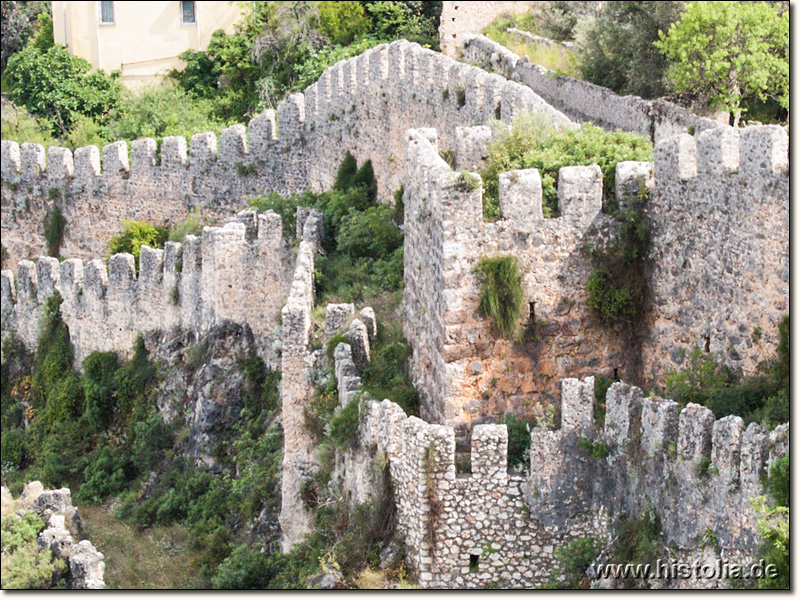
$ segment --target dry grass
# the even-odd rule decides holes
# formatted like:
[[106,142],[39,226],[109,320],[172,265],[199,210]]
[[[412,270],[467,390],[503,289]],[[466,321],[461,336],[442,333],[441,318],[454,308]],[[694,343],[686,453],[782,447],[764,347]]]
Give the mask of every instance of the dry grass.
[[93,543],[105,556],[105,581],[108,589],[190,589],[197,586],[199,578],[192,561],[193,552],[189,546],[186,529],[177,525],[166,527],[157,526],[143,531],[134,526],[117,520],[109,509],[103,506],[81,506],[80,512],[84,529],[83,535]]
[[483,33],[492,40],[504,46],[519,56],[527,56],[532,63],[537,64],[556,72],[581,79],[581,73],[577,63],[576,55],[573,51],[558,44],[550,45],[545,43],[527,42],[521,40],[513,34],[506,31],[508,24],[506,18],[501,17],[495,22],[486,27]]

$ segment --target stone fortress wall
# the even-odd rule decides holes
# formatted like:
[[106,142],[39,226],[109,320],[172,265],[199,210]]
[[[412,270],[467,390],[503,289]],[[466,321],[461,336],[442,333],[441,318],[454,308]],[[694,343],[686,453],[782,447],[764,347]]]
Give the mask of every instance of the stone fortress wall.
[[[685,349],[702,348],[729,364],[751,373],[760,361],[774,356],[781,316],[788,313],[788,137],[779,126],[758,126],[736,131],[728,126],[657,142],[654,163],[619,162],[616,174],[617,199],[625,203],[641,177],[654,188],[645,209],[652,227],[650,288],[652,305],[642,329],[642,362],[637,373],[622,360],[629,349],[613,332],[596,327],[587,311],[586,283],[593,267],[585,247],[598,246],[613,232],[613,220],[602,212],[602,177],[598,166],[561,168],[558,183],[560,218],[546,219],[542,217],[540,176],[536,169],[507,173],[500,176],[500,221],[483,222],[480,176],[454,172],[438,155],[434,130],[412,130],[406,135],[405,242],[405,334],[412,346],[412,378],[422,396],[425,420],[456,426],[508,412],[531,418],[554,396],[546,393],[563,377],[596,374],[654,382],[667,370],[679,370]],[[524,346],[499,339],[478,309],[481,281],[476,269],[481,256],[514,255],[520,263],[528,309],[523,325],[533,329],[536,340]],[[468,158],[478,156],[486,138],[480,128],[457,130]],[[456,152],[457,167],[467,164]]]
[[[261,214],[251,211],[244,211],[222,227],[205,227],[201,237],[187,236],[183,244],[168,241],[163,250],[141,247],[138,275],[132,254],[117,254],[108,259],[108,266],[101,260],[68,259],[62,262],[50,257],[40,257],[36,263],[24,259],[17,265],[16,276],[12,270],[2,270],[2,331],[15,332],[29,350],[35,350],[45,302],[58,290],[62,298],[61,314],[69,329],[77,367],[91,351],[114,351],[124,355],[130,352],[136,337],[141,332],[178,328],[203,333],[224,320],[248,323],[252,329],[262,356],[271,368],[278,368],[277,355],[280,339],[276,320],[290,289],[292,271],[285,267],[292,262],[292,249],[283,241],[281,217],[271,211]],[[309,215],[304,223],[306,244],[318,242],[322,226],[321,215]]]
[[[41,219],[58,195],[69,221],[65,254],[86,255],[119,221],[157,209],[184,215],[189,205],[218,206],[220,217],[234,213],[244,189],[328,188],[346,147],[361,161],[372,158],[383,198],[405,185],[405,330],[413,348],[412,373],[431,423],[405,415],[392,403],[368,403],[362,448],[387,452],[398,505],[400,527],[413,553],[410,560],[425,586],[542,583],[556,545],[582,535],[608,536],[608,516],[624,509],[639,515],[645,497],[660,511],[669,539],[690,547],[702,526],[712,529],[728,550],[753,549],[753,515],[744,499],[755,494],[754,478],[782,449],[786,427],[772,436],[733,417],[716,421],[704,408],[689,406],[678,416],[675,404],[642,398],[637,389],[618,384],[609,391],[605,427],[594,432],[591,413],[592,380],[569,379],[615,368],[625,352],[613,335],[591,330],[583,296],[590,265],[579,249],[614,232],[612,220],[602,213],[602,179],[597,167],[565,167],[559,175],[559,219],[543,219],[540,180],[535,169],[501,175],[500,221],[483,223],[479,176],[451,171],[437,150],[454,148],[458,170],[479,168],[492,132],[484,124],[499,115],[508,123],[521,108],[544,112],[565,128],[573,125],[528,88],[401,41],[331,67],[318,83],[250,123],[249,157],[241,125],[222,136],[219,157],[209,133],[192,138],[192,162],[185,164],[185,141],[163,142],[160,167],[154,164],[155,143],[138,140],[129,172],[120,143],[104,148],[102,173],[96,147],[69,153],[53,148],[47,171],[41,147],[3,143],[3,237],[18,271],[2,273],[2,328],[34,346],[41,304],[57,289],[79,360],[92,349],[128,352],[138,331],[178,326],[201,330],[225,318],[249,322],[270,367],[281,366],[285,446],[281,524],[287,549],[309,529],[311,517],[301,501],[301,485],[317,469],[302,417],[315,383],[309,378],[322,356],[309,348],[315,252],[322,235],[319,212],[300,211],[297,257],[281,238],[281,220],[275,213],[240,212],[233,221],[160,251],[143,249],[138,276],[131,255],[112,256],[107,270],[101,260],[22,259],[41,245]],[[707,344],[716,355],[747,367],[775,347],[777,319],[788,309],[788,187],[786,131],[778,126],[725,130],[659,140],[654,164],[620,163],[616,174],[619,199],[654,172],[653,197],[647,208],[654,229],[653,314],[644,348],[646,368],[680,363],[679,347]],[[544,339],[524,351],[496,338],[477,310],[479,285],[474,266],[483,254],[513,254],[523,266],[529,320]],[[539,404],[561,398],[561,430],[532,433],[531,478],[506,473],[506,427],[478,422],[508,412],[535,417],[535,397],[564,378],[559,397],[553,392]],[[342,402],[358,393],[358,365],[369,359],[367,314],[350,323],[351,352],[336,349]],[[369,495],[369,455],[353,451],[346,480],[356,499]],[[609,441],[613,453],[601,464],[579,452],[577,437],[599,437]],[[455,443],[471,429],[472,476],[455,475]],[[719,473],[703,484],[692,466],[700,456],[710,456]],[[268,149],[254,175],[241,174],[237,165],[252,165],[258,148]],[[688,504],[699,510],[696,524],[677,508]],[[761,347],[744,333],[763,328]],[[436,127],[407,131],[409,122]],[[277,315],[286,298],[278,340]]]
[[503,46],[480,34],[465,33],[458,38],[462,59],[471,63],[485,65],[493,71],[502,74],[512,80],[524,83],[551,105],[562,111],[572,119],[581,122],[590,122],[610,130],[620,129],[648,136],[656,142],[685,132],[690,128],[697,132],[707,129],[718,127],[721,123],[706,117],[699,116],[686,109],[666,100],[645,100],[637,96],[620,96],[607,88],[549,70],[539,65],[531,63],[527,57],[522,58]]
[[[555,549],[578,537],[593,536],[610,543],[614,516],[637,516],[652,507],[661,519],[664,548],[670,548],[670,558],[712,564],[719,557],[749,565],[760,541],[756,527],[756,515],[748,499],[765,493],[760,483],[770,465],[788,452],[789,426],[785,424],[768,433],[756,423],[745,428],[741,418],[732,416],[716,420],[709,409],[691,403],[678,413],[678,403],[656,397],[645,398],[639,388],[616,382],[607,392],[605,422],[597,430],[594,415],[594,378],[561,380],[561,428],[532,430],[529,474],[508,472],[508,435],[506,425],[476,424],[471,431],[471,473],[459,474],[455,465],[456,433],[454,428],[407,417],[401,408],[387,399],[379,403],[362,392],[354,357],[360,342],[340,343],[335,352],[335,370],[342,407],[353,398],[363,398],[359,446],[348,452],[344,482],[350,501],[360,503],[378,496],[381,471],[373,466],[380,456],[387,458],[398,515],[398,528],[405,541],[408,562],[424,588],[480,588],[492,583],[502,587],[530,587],[546,583],[555,562]],[[665,587],[717,587],[726,584],[724,580],[665,581]],[[610,452],[604,458],[593,458],[578,444],[582,440],[606,443]],[[713,536],[717,547],[704,547]]]
[[278,106],[277,112],[269,110],[251,120],[249,126],[235,125],[224,130],[217,139],[213,133],[196,134],[188,143],[181,137],[166,137],[159,148],[153,138],[133,141],[129,159],[127,142],[114,142],[101,151],[92,146],[77,149],[74,154],[67,149],[2,141],[2,235],[12,268],[21,260],[47,253],[42,224],[54,206],[59,205],[67,221],[61,256],[88,259],[104,254],[109,237],[119,231],[124,220],[179,223],[194,206],[217,223],[247,207],[244,198],[274,191],[285,195],[311,188],[319,192],[330,188],[345,151],[350,150],[359,161],[372,160],[381,199],[389,201],[402,182],[405,131],[412,127],[436,127],[441,133],[443,147],[454,147],[456,126],[487,124],[497,117],[509,123],[520,110],[546,114],[556,125],[567,127],[575,125],[525,86],[404,41],[385,44],[332,66],[302,94],[292,94]]
[[461,34],[483,30],[488,25],[495,19],[504,14],[514,14],[528,12],[534,3],[522,1],[482,1],[478,2],[468,1],[464,2],[450,1],[443,1],[440,19],[439,32],[440,47],[443,54],[454,57],[458,54],[458,39]]

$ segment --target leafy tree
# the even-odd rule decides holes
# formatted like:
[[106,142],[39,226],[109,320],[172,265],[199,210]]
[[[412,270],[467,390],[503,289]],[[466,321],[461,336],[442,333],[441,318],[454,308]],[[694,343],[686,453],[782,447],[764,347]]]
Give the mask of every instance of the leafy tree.
[[122,233],[111,238],[108,243],[109,252],[111,255],[121,253],[129,253],[133,255],[136,262],[136,267],[138,272],[138,261],[141,248],[144,245],[154,248],[161,248],[168,239],[168,233],[165,227],[155,226],[143,221],[128,221],[123,224],[123,229]]
[[771,4],[760,2],[690,2],[681,18],[672,26],[667,34],[660,34],[655,46],[671,60],[667,75],[671,87],[678,92],[697,90],[707,95],[710,106],[724,109],[732,113],[734,125],[738,125],[742,110],[741,105],[744,98],[773,99],[778,101],[783,108],[788,108],[789,94],[789,65],[788,61],[789,21],[788,11],[780,15]]
[[118,74],[108,75],[103,71],[90,72],[91,66],[87,61],[72,55],[64,47],[54,46],[42,54],[35,46],[30,45],[9,60],[4,76],[10,86],[13,102],[24,106],[32,115],[48,119],[55,135],[65,135],[73,124],[77,115],[85,115],[102,125],[107,124],[111,114],[123,100],[124,90],[117,78]]
[[355,38],[367,33],[371,24],[365,15],[364,9],[361,3],[356,1],[341,1],[339,2],[321,2],[319,6],[319,14],[321,30],[333,44],[345,46],[353,42]]
[[582,73],[587,80],[622,94],[634,94],[648,98],[654,98],[665,94],[667,90],[662,80],[669,62],[653,45],[659,38],[660,32],[668,30],[671,24],[678,19],[684,8],[685,2],[670,1],[657,3],[638,1],[607,2],[602,13],[595,19],[586,19],[579,28],[577,51]]
[[35,32],[38,21],[38,15],[43,13],[48,14],[51,9],[51,3],[42,1],[11,1],[0,2],[0,72],[4,72],[10,57],[23,48],[30,37]]

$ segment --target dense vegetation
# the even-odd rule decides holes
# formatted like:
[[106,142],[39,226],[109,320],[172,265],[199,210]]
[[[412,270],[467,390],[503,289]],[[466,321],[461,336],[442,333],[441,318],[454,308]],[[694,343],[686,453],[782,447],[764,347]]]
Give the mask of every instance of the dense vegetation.
[[499,219],[499,175],[510,170],[534,168],[539,169],[543,192],[543,212],[545,217],[556,217],[559,213],[557,188],[558,182],[558,172],[560,167],[599,164],[603,177],[604,211],[611,213],[616,212],[616,201],[614,197],[616,164],[621,161],[653,161],[653,146],[648,138],[634,134],[617,131],[612,133],[590,124],[584,124],[580,129],[556,130],[541,117],[524,114],[516,118],[511,128],[499,128],[488,148],[489,160],[481,173],[484,186],[484,219],[493,220]]
[[90,64],[53,43],[52,19],[45,13],[40,17],[37,28],[29,14],[33,9],[20,7],[10,13],[5,5],[46,3],[4,3],[3,16],[9,15],[9,35],[3,29],[3,61],[11,54],[3,74],[4,88],[23,111],[4,111],[2,138],[71,147],[150,137],[159,141],[166,135],[190,136],[201,131],[217,131],[235,122],[244,122],[266,108],[275,107],[289,92],[300,91],[315,81],[324,70],[339,60],[359,54],[378,43],[404,38],[438,49],[438,21],[442,2],[401,1],[399,2],[276,2],[240,3],[246,15],[231,34],[216,30],[206,51],[187,50],[181,56],[187,67],[171,72],[169,81],[132,94],[119,83],[119,73],[90,72]]
[[[682,370],[666,374],[665,381],[667,394],[683,407],[690,402],[708,406],[718,419],[730,415],[742,416],[746,424],[757,422],[769,428],[789,421],[789,376],[790,372],[789,351],[789,318],[787,314],[779,325],[779,342],[775,358],[760,364],[756,373],[750,376],[743,376],[732,368],[719,363],[712,354],[696,348],[684,354],[685,365]],[[752,336],[760,342],[760,333]]]
[[[622,95],[634,94],[648,99],[667,95],[682,102],[728,111],[737,123],[742,112],[747,119],[768,122],[785,122],[788,115],[788,2],[688,2],[677,0],[668,2],[616,1],[602,3],[557,1],[539,2],[526,14],[500,18],[485,30],[486,35],[543,66],[607,87]],[[547,37],[575,43],[571,49],[536,43],[523,43],[505,32],[510,25]]]

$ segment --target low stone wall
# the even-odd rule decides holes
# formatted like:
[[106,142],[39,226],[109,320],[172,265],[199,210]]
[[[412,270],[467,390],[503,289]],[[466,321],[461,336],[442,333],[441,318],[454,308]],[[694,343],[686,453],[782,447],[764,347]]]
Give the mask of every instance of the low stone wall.
[[[474,425],[471,436],[471,473],[459,474],[455,462],[455,429],[406,416],[393,402],[364,398],[358,448],[349,452],[345,480],[353,500],[361,502],[375,495],[373,459],[380,454],[388,458],[400,534],[405,542],[408,564],[425,588],[531,587],[549,582],[557,548],[579,537],[592,536],[608,543],[613,536],[612,515],[636,517],[653,508],[661,519],[663,547],[712,565],[720,556],[752,564],[760,540],[756,528],[757,517],[748,499],[765,493],[760,483],[769,466],[788,451],[788,424],[768,433],[754,423],[745,429],[741,418],[732,416],[716,420],[708,409],[691,403],[679,413],[675,401],[644,397],[639,388],[616,382],[607,392],[605,422],[598,431],[594,423],[594,378],[566,379],[561,382],[561,428],[531,431],[530,474],[508,472],[508,435],[506,425]],[[341,343],[336,352],[336,373],[340,392],[346,399],[360,393],[360,384],[353,385],[351,350]],[[591,457],[583,442],[604,443],[609,450],[607,456]],[[696,587],[718,586],[719,581],[693,581]],[[704,540],[714,535],[718,545],[708,551]],[[687,582],[665,581],[663,587],[679,587]]]
[[576,121],[589,122],[610,130],[620,129],[651,137],[655,142],[687,131],[698,132],[719,126],[719,122],[695,114],[666,100],[645,100],[636,96],[620,96],[606,88],[549,70],[544,67],[529,62],[527,57],[520,57],[498,43],[482,35],[465,32],[459,39],[462,60],[482,65],[513,80],[525,84],[550,104]]

